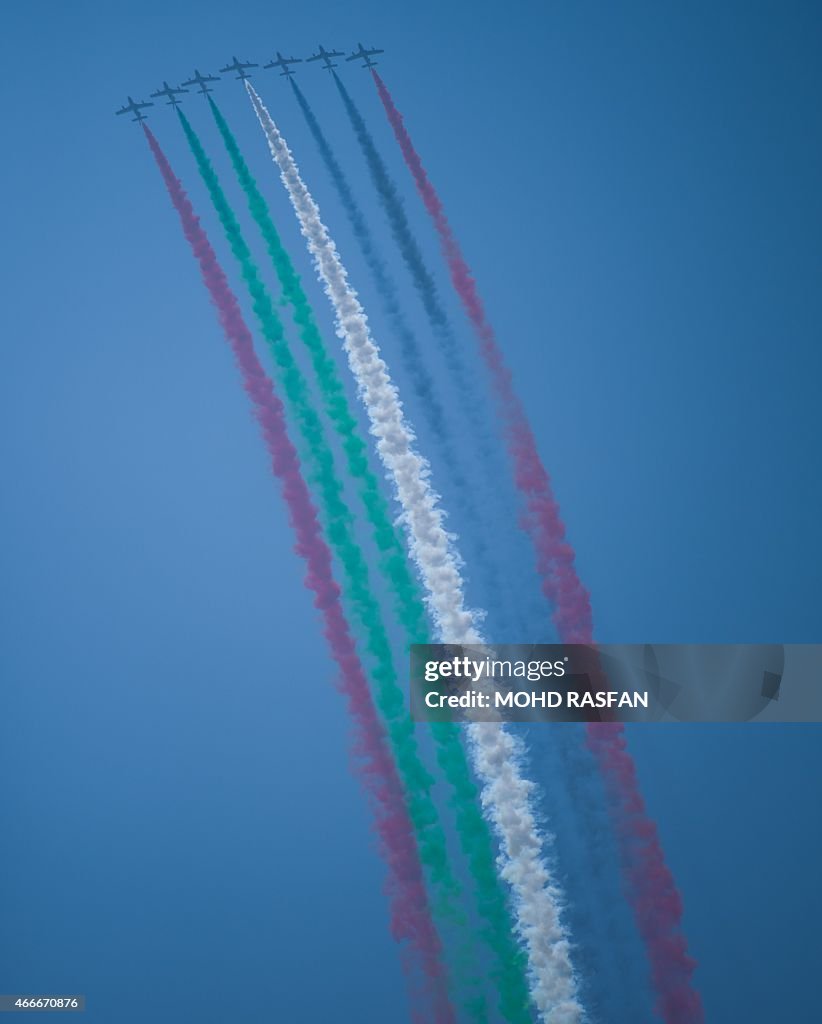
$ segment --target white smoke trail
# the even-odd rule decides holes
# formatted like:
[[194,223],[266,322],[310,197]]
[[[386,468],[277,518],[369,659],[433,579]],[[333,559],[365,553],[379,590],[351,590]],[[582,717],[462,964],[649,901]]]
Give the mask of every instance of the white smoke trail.
[[[395,486],[409,538],[411,554],[424,585],[429,606],[442,642],[464,645],[484,644],[475,613],[465,607],[459,558],[444,525],[444,514],[430,485],[428,462],[414,450],[414,434],[404,418],[398,392],[369,330],[366,317],[314,201],[302,179],[291,152],[254,88],[246,81],[246,87],[313,258],[319,278],[334,309],[337,328],[364,403],[381,460]],[[551,1024],[579,1024],[584,1018],[570,955],[570,945],[560,916],[561,896],[551,881],[542,853],[543,839],[531,809],[532,783],[522,777],[519,765],[521,748],[518,740],[499,722],[472,722],[467,726],[470,754],[481,784],[483,807],[501,843],[500,872],[512,889],[518,931],[527,951],[533,1000],[543,1019]]]

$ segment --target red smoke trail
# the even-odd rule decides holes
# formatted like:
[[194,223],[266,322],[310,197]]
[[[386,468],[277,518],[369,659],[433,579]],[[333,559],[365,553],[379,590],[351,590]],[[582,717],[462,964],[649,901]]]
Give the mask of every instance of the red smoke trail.
[[356,727],[357,771],[375,810],[382,852],[389,865],[388,890],[391,902],[391,931],[397,941],[408,940],[421,959],[438,1024],[455,1024],[455,1016],[449,1002],[441,959],[441,945],[430,915],[423,875],[401,787],[340,600],[340,590],[333,577],[332,562],[295,450],[287,434],[283,407],[254,351],[252,337],[218,260],[185,192],[151,131],[143,124],[144,132],[177,212],[241,374],[244,387],[262,431],[275,476],[279,479],[297,541],[295,549],[306,563],[305,585],[314,593],[314,603],[324,619],[324,634],[340,671],[341,687]]
[[[537,450],[535,439],[470,271],[446,217],[443,205],[430,181],[390,94],[376,70],[371,73],[390,123],[420,195],[437,231],[453,284],[479,340],[481,352],[488,367],[505,426],[517,486],[525,499],[527,512],[522,522],[534,542],[543,592],[554,605],[554,621],[562,642],[593,644],[593,624],[589,595],[576,574],[574,550],[568,542],[548,475]],[[620,723],[591,723],[587,727],[588,742],[599,763],[609,790],[629,893],[638,927],[648,952],[658,1011],[667,1024],[697,1024],[705,1019],[700,997],[691,983],[695,962],[687,953],[685,939],[681,932],[682,902],[664,858],[656,827],[648,815],[639,788],[634,762],[626,748],[624,728]]]

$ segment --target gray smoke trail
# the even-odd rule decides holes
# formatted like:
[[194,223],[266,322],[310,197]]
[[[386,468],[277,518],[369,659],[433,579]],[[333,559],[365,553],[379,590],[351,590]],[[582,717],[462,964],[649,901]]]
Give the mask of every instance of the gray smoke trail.
[[[378,454],[395,488],[414,561],[426,590],[428,605],[442,641],[464,645],[485,643],[476,624],[476,613],[465,607],[462,576],[452,538],[445,530],[443,512],[430,485],[428,463],[414,448],[414,434],[405,420],[397,391],[369,331],[367,320],[314,201],[301,178],[293,156],[256,91],[247,81],[246,87],[306,239],[318,274],[335,311],[337,328],[368,415]],[[543,853],[543,840],[532,809],[533,784],[520,774],[521,744],[500,722],[472,722],[466,728],[473,765],[481,782],[482,805],[500,840],[499,872],[512,888],[518,932],[528,954],[532,997],[544,1021],[554,1024],[579,1024],[584,1017],[571,960],[569,943],[561,916],[561,896],[549,876]]]

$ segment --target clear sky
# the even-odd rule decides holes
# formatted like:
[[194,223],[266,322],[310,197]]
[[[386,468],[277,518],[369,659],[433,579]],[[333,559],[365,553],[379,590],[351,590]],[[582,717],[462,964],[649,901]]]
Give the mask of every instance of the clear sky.
[[[276,489],[219,328],[139,129],[113,113],[125,100],[229,62],[357,44],[387,49],[379,67],[405,116],[479,282],[549,466],[603,641],[820,641],[822,242],[822,13],[815,3],[508,2],[318,3],[51,2],[9,6],[0,43],[4,121],[2,457],[4,471],[0,672],[0,805],[4,819],[0,991],[73,989],[89,994],[88,1022],[317,1021],[356,1007],[359,1024],[404,1020],[403,982],[387,930],[379,864],[359,790],[347,771],[347,726]],[[643,785],[686,900],[686,924],[710,1021],[816,1021],[821,838],[819,729],[679,728],[632,733]],[[332,190],[287,85],[261,69],[254,77],[315,192],[377,327],[381,316]],[[333,84],[316,65],[300,68],[300,85],[322,121],[400,279],[402,274]],[[313,278],[296,227],[240,84],[226,80],[216,93],[307,282]],[[466,346],[472,341],[450,296],[437,249],[366,74],[349,64],[344,78],[389,160]],[[233,268],[172,112],[155,106],[150,120],[234,279]],[[241,209],[212,121],[198,96],[185,105]],[[309,284],[322,326],[331,325],[319,288]]]

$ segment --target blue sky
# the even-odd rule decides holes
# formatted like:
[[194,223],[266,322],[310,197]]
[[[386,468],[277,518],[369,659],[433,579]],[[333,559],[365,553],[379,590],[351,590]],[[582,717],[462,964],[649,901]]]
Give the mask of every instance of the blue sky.
[[[84,989],[91,1021],[177,1021],[189,1006],[198,1020],[317,1020],[354,1006],[362,1024],[400,1018],[405,1009],[399,965],[389,942],[368,816],[346,766],[347,730],[285,519],[227,350],[140,131],[112,113],[123,101],[238,57],[263,62],[277,49],[303,56],[316,47],[385,46],[382,72],[408,122],[479,282],[551,472],[603,641],[820,641],[820,325],[822,18],[813,3],[437,3],[271,4],[91,3],[18,5],[5,16],[2,52],[6,153],[4,168],[2,455],[5,468],[0,725],[0,797],[6,822],[0,988]],[[819,730],[739,728],[636,730],[631,737],[646,794],[686,901],[687,927],[711,1021],[815,1020],[813,932],[819,909]],[[378,329],[382,322],[349,232],[288,88],[262,71],[256,81],[313,188]],[[306,281],[311,269],[251,111],[237,82],[225,82],[217,94]],[[332,139],[400,280],[402,275],[333,85],[315,65],[300,70],[300,84]],[[345,79],[394,171],[461,336],[470,344],[426,224],[366,74],[348,65]],[[223,243],[171,112],[155,107],[150,121],[223,255]],[[185,108],[233,188],[214,128],[197,96]],[[309,285],[322,325],[331,325],[318,287]]]

